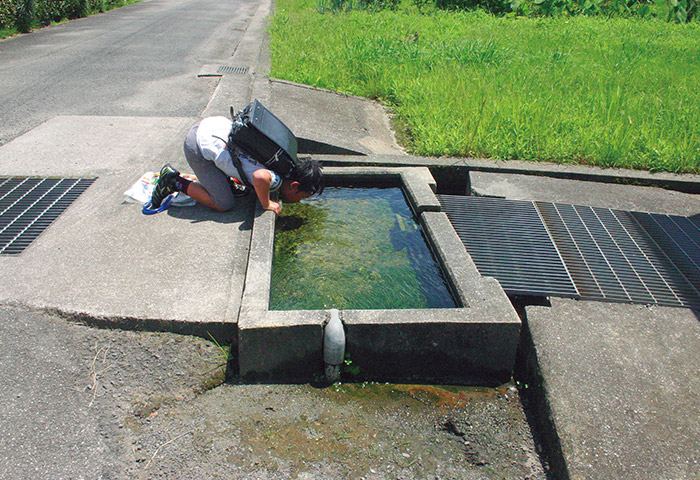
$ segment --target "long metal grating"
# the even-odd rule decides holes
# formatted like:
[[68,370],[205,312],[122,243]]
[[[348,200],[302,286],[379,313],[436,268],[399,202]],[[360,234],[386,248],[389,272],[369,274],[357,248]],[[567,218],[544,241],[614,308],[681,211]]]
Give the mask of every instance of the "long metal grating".
[[69,207],[75,199],[93,183],[95,179],[44,178],[30,177],[0,177],[0,254],[11,255],[16,255],[21,253]]
[[[481,273],[497,278],[507,293],[577,297],[585,299],[699,308],[700,302],[700,222],[685,217],[543,202],[518,201],[485,197],[467,197],[440,195],[440,202]],[[566,281],[561,271],[566,272],[574,292],[565,288]],[[544,282],[545,277],[551,279],[552,283]]]

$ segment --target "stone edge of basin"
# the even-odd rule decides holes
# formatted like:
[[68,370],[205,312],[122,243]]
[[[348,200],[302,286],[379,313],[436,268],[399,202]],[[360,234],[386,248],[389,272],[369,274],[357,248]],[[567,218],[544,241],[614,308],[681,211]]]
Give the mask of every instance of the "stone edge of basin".
[[[346,331],[346,352],[363,380],[392,381],[424,381],[484,385],[497,385],[510,380],[522,323],[496,279],[481,276],[440,206],[434,193],[435,181],[427,167],[328,167],[323,170],[329,184],[352,185],[358,183],[390,184],[402,186],[434,252],[450,280],[454,295],[462,303],[458,308],[394,310],[343,310],[340,315]],[[324,325],[329,318],[329,312],[321,310],[272,311],[268,309],[274,245],[275,214],[258,207],[254,221],[243,299],[238,323],[239,333],[238,345],[240,375],[245,381],[268,382],[306,382],[318,377],[323,370],[322,351]]]

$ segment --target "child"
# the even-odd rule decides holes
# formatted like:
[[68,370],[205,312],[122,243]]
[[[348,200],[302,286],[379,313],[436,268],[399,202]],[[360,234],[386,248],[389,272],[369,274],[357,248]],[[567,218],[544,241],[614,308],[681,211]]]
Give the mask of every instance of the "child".
[[[157,209],[168,195],[177,191],[182,192],[200,203],[218,211],[227,211],[233,209],[235,197],[244,189],[241,185],[232,185],[229,178],[233,178],[239,182],[251,184],[263,208],[274,212],[279,216],[281,209],[280,203],[270,198],[271,192],[279,192],[280,199],[286,202],[297,202],[311,195],[321,193],[324,186],[322,172],[318,162],[310,159],[299,159],[296,168],[288,178],[283,178],[273,170],[269,170],[238,148],[234,148],[234,152],[229,152],[226,145],[226,140],[232,128],[232,121],[224,117],[208,117],[194,125],[190,130],[184,142],[184,154],[199,182],[192,182],[180,176],[178,171],[167,164],[162,168],[152,196],[150,209]],[[239,172],[232,159],[231,154],[236,155],[240,161],[243,172]]]

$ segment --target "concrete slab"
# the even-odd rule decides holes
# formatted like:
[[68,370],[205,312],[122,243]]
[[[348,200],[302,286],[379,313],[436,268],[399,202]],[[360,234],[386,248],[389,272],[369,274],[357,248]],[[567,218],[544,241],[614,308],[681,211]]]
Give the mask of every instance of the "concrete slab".
[[139,205],[123,203],[123,192],[146,171],[157,170],[168,161],[184,172],[188,171],[181,148],[184,137],[194,120],[189,118],[59,116],[0,148],[0,176],[21,176],[97,177],[97,181],[20,256],[0,256],[0,268],[7,273],[0,278],[0,301],[56,310],[119,326],[164,329],[206,335],[206,331],[231,338],[234,331],[226,325],[235,321],[240,304],[253,205],[249,199],[242,208],[223,214],[200,207],[173,208],[160,215],[144,216]]
[[265,77],[258,70],[247,75],[225,75],[202,116],[217,115],[228,116],[230,105],[236,110],[242,109],[253,98],[257,98],[287,125],[298,138],[299,154],[343,154],[372,155],[379,154],[404,155],[404,151],[396,142],[387,111],[378,103],[362,98],[343,95],[325,90]]
[[[378,103],[362,98],[343,95],[325,90],[279,80],[271,79],[269,83],[270,95],[270,104],[275,106],[273,112],[290,127],[296,136],[323,144],[327,144],[363,154],[387,154],[402,155],[404,151],[397,143],[390,125],[388,112]],[[312,145],[313,151],[303,153],[323,153],[322,145]]]
[[[478,194],[501,197],[516,200],[532,200],[563,203],[624,210],[671,214],[691,217],[700,213],[700,203],[698,195],[660,188],[634,185],[618,185],[614,184],[516,174],[499,173],[471,172],[472,186]],[[688,182],[698,176],[687,176]],[[700,176],[697,183],[700,187]]]
[[202,114],[202,118],[213,116],[224,116],[230,119],[230,106],[236,111],[243,109],[251,100],[253,75],[232,75],[222,78],[217,87],[214,95],[205,109]]
[[557,434],[542,436],[550,441],[558,439],[560,454],[552,466],[559,478],[583,479],[604,478],[627,479],[697,479],[700,466],[697,450],[700,443],[700,403],[696,400],[700,386],[700,314],[684,309],[622,304],[607,304],[552,298],[550,306],[527,306],[527,318],[539,375],[530,388],[538,390],[540,413],[547,412]]
[[558,164],[545,162],[533,162],[512,160],[506,161],[456,157],[425,157],[402,155],[376,155],[369,157],[346,155],[324,155],[320,154],[315,157],[328,165],[337,166],[341,165],[356,166],[362,165],[385,166],[429,166],[433,172],[447,166],[451,171],[476,172],[542,177],[549,179],[575,180],[597,184],[614,184],[626,186],[632,185],[658,187],[668,190],[696,194],[700,193],[700,175],[688,174],[677,174],[665,172],[651,172],[647,171]]
[[[228,117],[231,105],[236,111],[244,108],[253,98],[253,87],[256,81],[260,81],[263,76],[263,72],[269,71],[269,58],[264,46],[267,40],[266,30],[269,22],[269,16],[274,4],[270,1],[264,1],[257,4],[255,12],[245,27],[245,32],[226,64],[249,68],[248,73],[241,75],[226,75],[222,77],[209,103],[201,115],[202,118],[209,116],[223,115]],[[213,69],[204,69],[199,73],[211,73]]]
[[219,72],[219,68],[224,64],[206,64],[201,67],[199,72],[197,76],[200,77],[219,77],[223,76],[223,73]]

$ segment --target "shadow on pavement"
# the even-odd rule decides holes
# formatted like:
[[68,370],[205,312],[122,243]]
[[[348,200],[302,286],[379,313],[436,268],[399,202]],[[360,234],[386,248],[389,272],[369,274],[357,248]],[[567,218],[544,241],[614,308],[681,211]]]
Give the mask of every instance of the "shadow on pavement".
[[191,207],[172,207],[167,210],[167,215],[171,217],[184,220],[188,220],[192,223],[213,222],[224,224],[240,224],[239,230],[244,231],[251,230],[252,226],[252,214],[255,207],[255,199],[254,195],[250,194],[247,196],[236,199],[236,205],[231,211],[225,212],[219,212],[199,204]]

